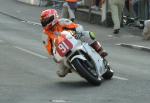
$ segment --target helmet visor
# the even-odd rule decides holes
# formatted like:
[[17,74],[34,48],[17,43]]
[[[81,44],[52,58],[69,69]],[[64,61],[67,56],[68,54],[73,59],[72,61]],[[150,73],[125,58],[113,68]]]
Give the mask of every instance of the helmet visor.
[[46,26],[54,20],[54,15],[46,19],[42,20],[41,21],[42,26],[45,27]]

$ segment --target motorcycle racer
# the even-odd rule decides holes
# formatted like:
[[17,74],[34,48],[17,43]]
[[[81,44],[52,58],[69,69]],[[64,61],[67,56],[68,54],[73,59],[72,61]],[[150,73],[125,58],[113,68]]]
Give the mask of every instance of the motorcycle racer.
[[[53,55],[53,52],[52,52],[54,40],[56,38],[60,35],[62,31],[67,30],[73,32],[74,32],[73,35],[75,38],[80,40],[84,42],[87,42],[95,51],[99,53],[102,58],[106,57],[108,55],[107,52],[105,52],[99,42],[95,40],[95,34],[92,32],[88,31],[84,31],[81,25],[75,23],[68,19],[60,18],[56,10],[54,9],[48,9],[43,11],[42,10],[40,17],[41,24],[43,28],[44,37],[43,42],[44,45],[49,55]],[[64,63],[60,63],[60,70],[57,71],[57,75],[60,77],[64,77],[70,72],[71,72],[69,68],[67,68],[62,64]]]

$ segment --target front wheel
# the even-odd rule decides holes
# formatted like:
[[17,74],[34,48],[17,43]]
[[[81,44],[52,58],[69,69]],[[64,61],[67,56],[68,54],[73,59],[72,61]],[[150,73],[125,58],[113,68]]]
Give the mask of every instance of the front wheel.
[[89,62],[86,60],[82,60],[77,58],[75,59],[71,62],[71,63],[74,69],[75,67],[76,70],[79,74],[81,76],[84,78],[90,83],[94,85],[100,85],[101,83],[101,79],[98,74],[95,68],[93,68],[95,67],[91,65],[93,64]]

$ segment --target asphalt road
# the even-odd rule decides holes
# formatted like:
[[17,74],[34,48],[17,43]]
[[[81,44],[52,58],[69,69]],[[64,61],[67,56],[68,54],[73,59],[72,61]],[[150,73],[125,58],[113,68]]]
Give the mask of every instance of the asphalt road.
[[[113,37],[108,37],[108,34],[111,34],[111,29],[90,24],[82,22],[86,29],[94,31],[97,33],[97,39],[101,41],[105,49],[108,51],[109,55],[107,59],[109,60],[115,72],[113,79],[108,81],[104,81],[101,85],[96,87],[89,84],[86,81],[75,74],[70,74],[66,77],[61,79],[55,73],[58,68],[51,58],[47,55],[42,46],[41,41],[42,30],[41,26],[32,24],[18,20],[0,13],[0,103],[149,103],[150,91],[149,87],[150,85],[150,56],[148,52],[141,51],[133,49],[124,48],[116,45],[117,44],[125,42],[132,43],[137,40],[140,40],[140,37],[135,36],[126,33],[119,38]],[[3,1],[3,11],[8,13],[12,15],[17,12],[15,10],[19,7],[19,3],[9,0],[7,1],[1,0],[0,4],[1,6]],[[21,5],[20,13],[17,13],[15,16],[31,21],[38,22],[38,18],[35,16],[31,18],[26,17],[26,14],[32,14],[31,11],[27,11],[23,14],[22,10],[33,9],[33,11],[37,9],[37,7],[33,7],[22,4]],[[13,10],[8,10],[6,3],[16,5]]]

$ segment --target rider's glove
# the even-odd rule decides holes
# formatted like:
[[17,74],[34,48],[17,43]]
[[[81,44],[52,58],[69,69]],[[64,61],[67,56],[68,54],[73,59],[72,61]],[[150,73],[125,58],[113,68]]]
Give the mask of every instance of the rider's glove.
[[93,38],[93,41],[96,37],[96,36],[94,32],[89,32],[89,34],[92,40]]

